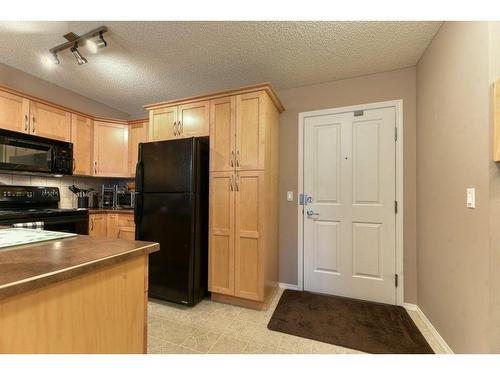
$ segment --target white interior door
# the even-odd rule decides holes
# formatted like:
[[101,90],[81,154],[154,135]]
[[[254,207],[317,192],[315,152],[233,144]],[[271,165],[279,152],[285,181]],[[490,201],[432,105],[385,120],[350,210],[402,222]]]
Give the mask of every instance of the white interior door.
[[396,191],[395,107],[308,117],[304,118],[304,193],[309,202],[304,205],[304,235],[304,289],[315,292],[338,295],[385,303],[396,304],[396,287],[395,283],[396,263],[395,201]]

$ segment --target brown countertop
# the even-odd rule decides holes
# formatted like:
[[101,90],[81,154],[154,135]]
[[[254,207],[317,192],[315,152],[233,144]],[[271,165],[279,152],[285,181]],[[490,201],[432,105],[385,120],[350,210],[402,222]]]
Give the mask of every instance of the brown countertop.
[[102,208],[88,208],[88,210],[89,214],[102,213],[115,213],[132,214],[134,213],[134,209],[122,209]]
[[134,241],[101,238],[79,235],[77,236],[63,239],[5,248],[0,251],[0,299],[66,279],[137,256],[148,254],[159,250],[159,244],[154,242]]

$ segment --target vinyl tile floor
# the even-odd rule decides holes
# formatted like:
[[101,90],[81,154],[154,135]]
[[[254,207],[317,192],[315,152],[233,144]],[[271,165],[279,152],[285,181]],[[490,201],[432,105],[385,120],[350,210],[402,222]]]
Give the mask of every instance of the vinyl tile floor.
[[[267,325],[283,291],[279,290],[267,311],[256,311],[240,307],[204,300],[192,308],[163,302],[153,299],[149,301],[148,332],[148,354],[202,354],[206,353],[221,354],[352,354],[363,352],[277,332],[267,329]],[[428,330],[424,323],[415,312],[408,312],[422,333],[436,353],[444,353],[444,351]]]

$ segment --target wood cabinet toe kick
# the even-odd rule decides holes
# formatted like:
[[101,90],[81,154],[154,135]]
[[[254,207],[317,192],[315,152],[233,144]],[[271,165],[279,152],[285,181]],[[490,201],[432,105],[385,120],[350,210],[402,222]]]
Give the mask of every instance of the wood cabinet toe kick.
[[88,353],[119,353],[134,354],[147,353],[147,317],[148,255],[159,250],[159,244],[149,242],[101,239],[87,236],[77,236],[57,241],[21,246],[0,252],[0,340],[0,353]]

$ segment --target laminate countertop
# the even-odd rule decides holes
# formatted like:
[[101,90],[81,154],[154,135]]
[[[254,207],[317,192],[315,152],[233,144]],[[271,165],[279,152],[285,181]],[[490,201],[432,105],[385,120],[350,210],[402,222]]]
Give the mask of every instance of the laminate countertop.
[[81,235],[68,238],[0,249],[0,299],[15,295],[26,291],[77,276],[137,256],[149,254],[159,250],[159,244],[154,242],[134,241],[100,238]]

